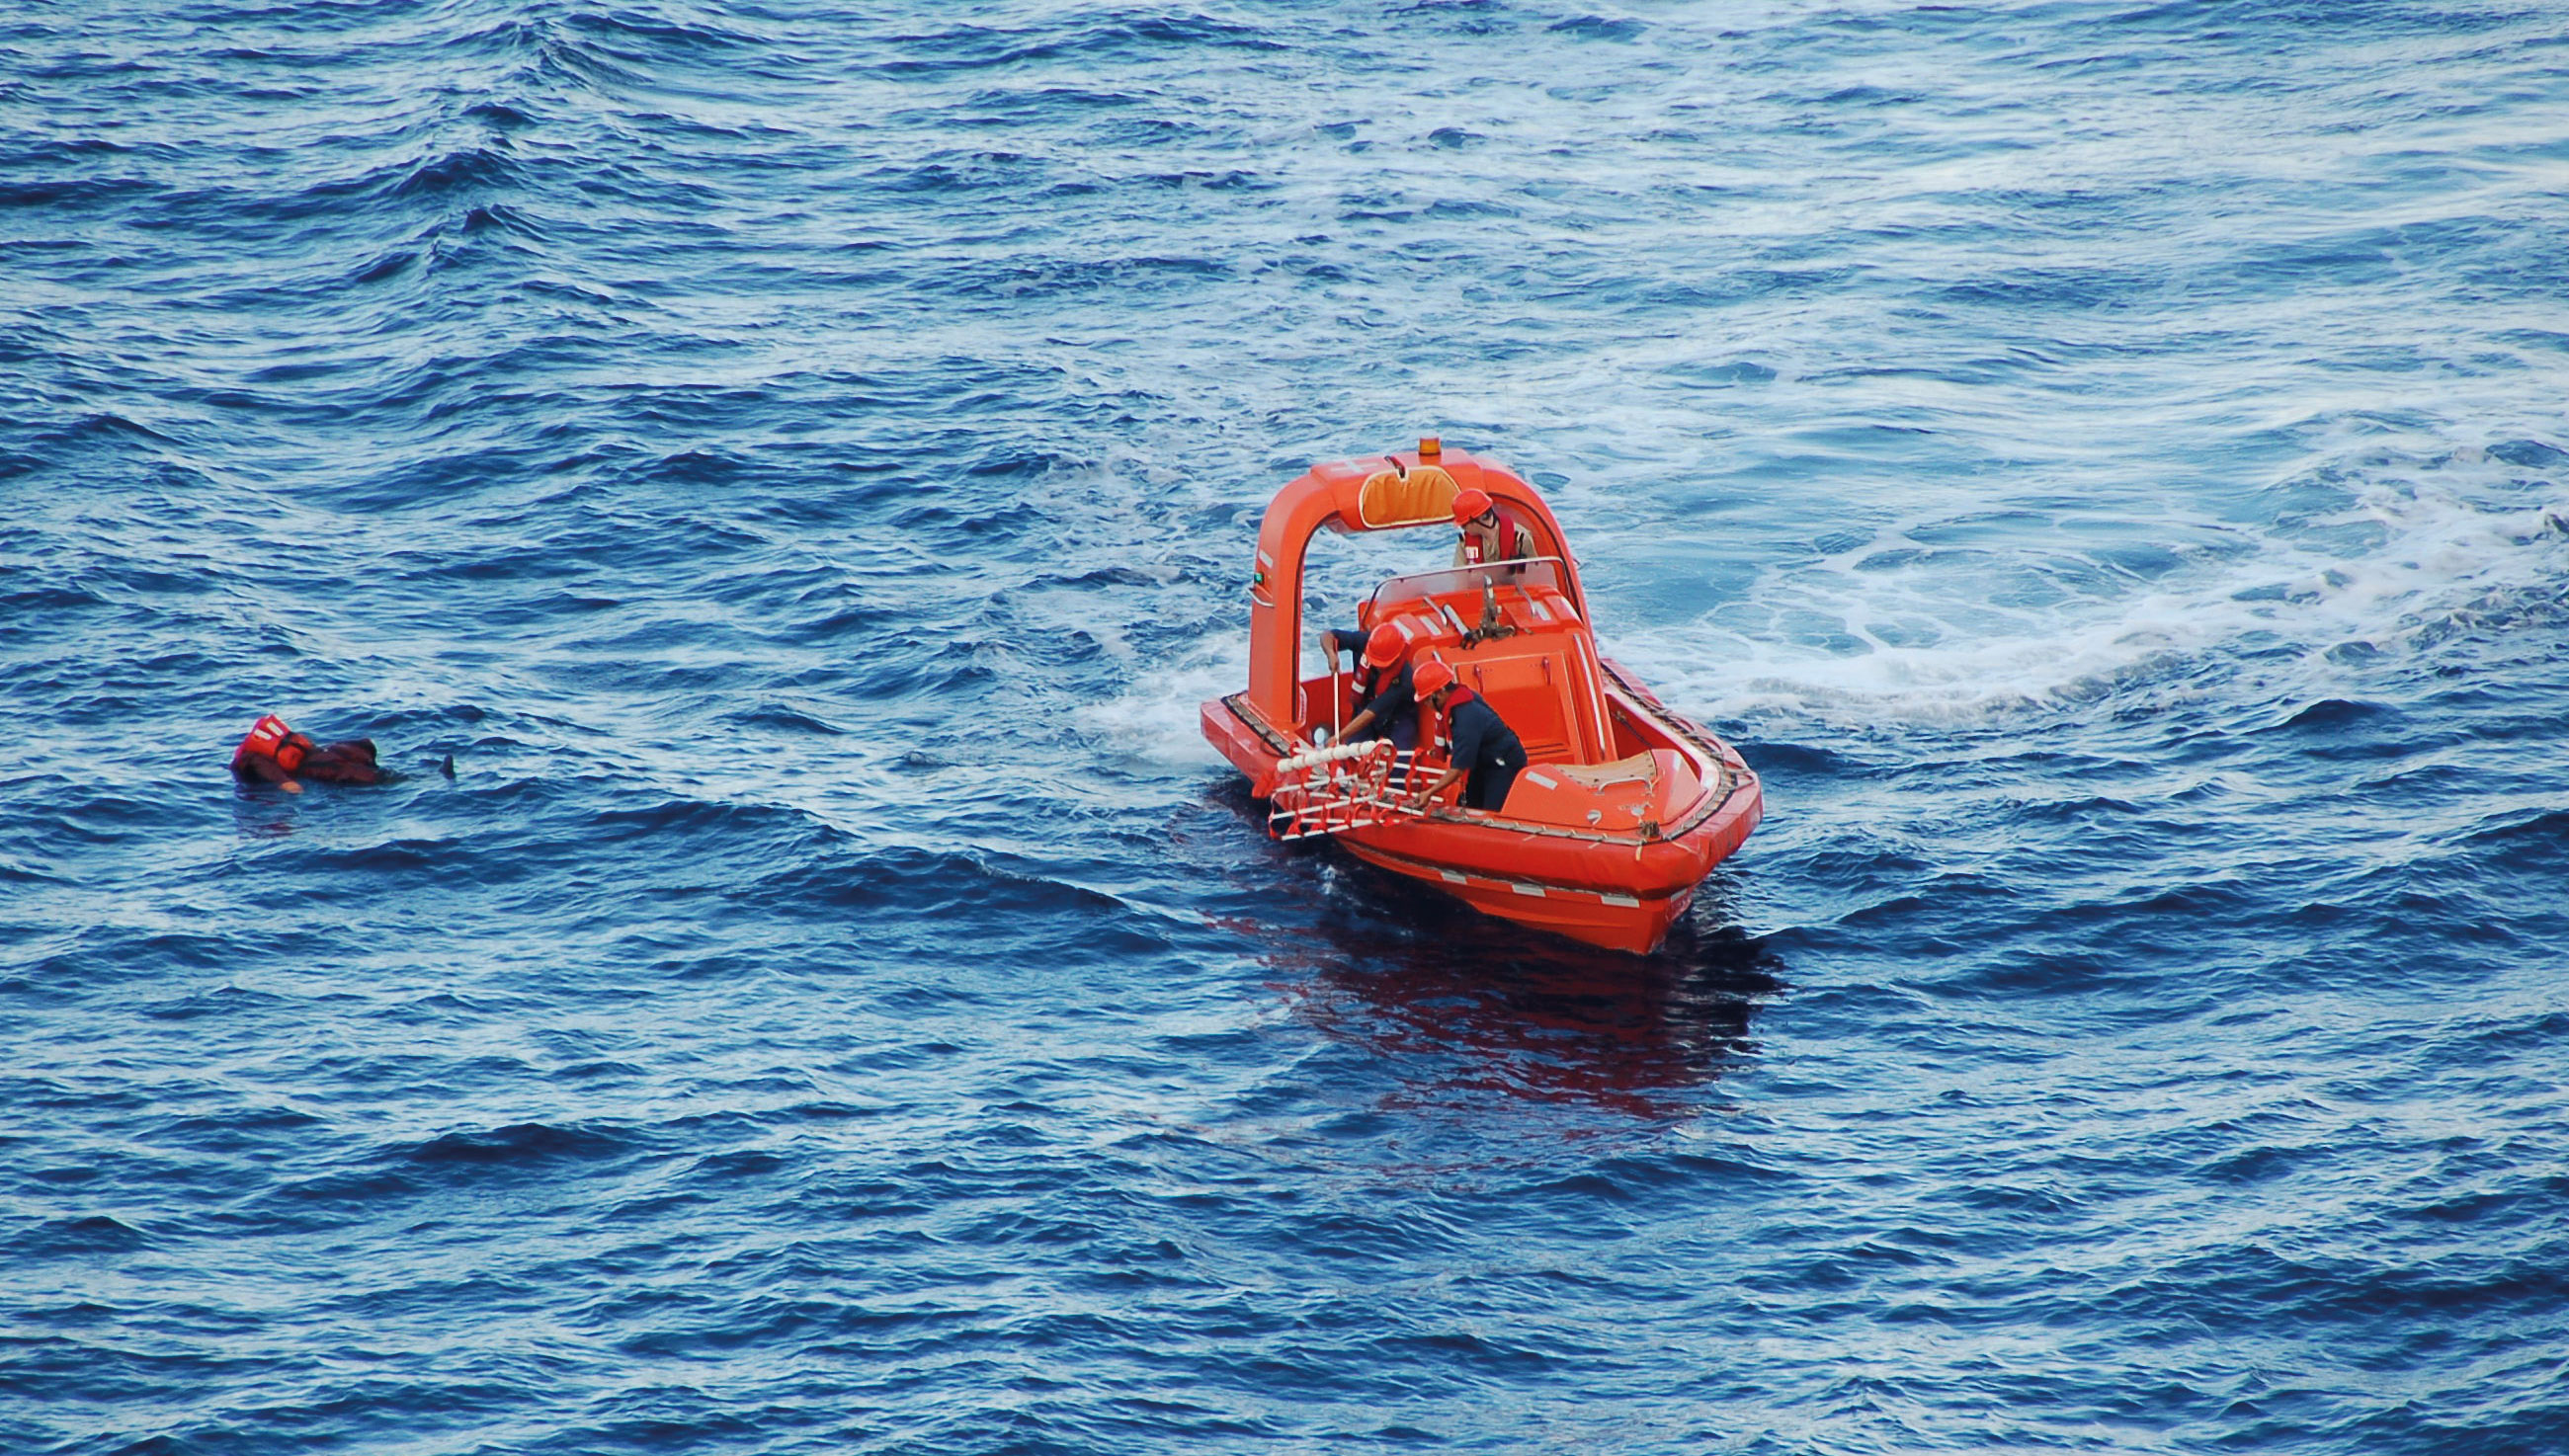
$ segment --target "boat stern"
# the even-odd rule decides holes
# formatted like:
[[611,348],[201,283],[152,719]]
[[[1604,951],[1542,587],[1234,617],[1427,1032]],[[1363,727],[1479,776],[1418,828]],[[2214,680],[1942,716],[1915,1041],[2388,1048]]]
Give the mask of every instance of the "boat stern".
[[1255,794],[1262,799],[1272,792],[1274,767],[1291,747],[1257,711],[1243,693],[1204,701],[1200,709],[1201,728],[1207,741],[1250,780]]

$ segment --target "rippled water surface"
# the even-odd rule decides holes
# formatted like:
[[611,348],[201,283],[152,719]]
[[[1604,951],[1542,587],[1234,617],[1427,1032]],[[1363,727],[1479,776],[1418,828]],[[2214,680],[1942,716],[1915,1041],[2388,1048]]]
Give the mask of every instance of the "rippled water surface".
[[[2569,26],[2543,5],[2335,3],[1126,5],[0,3],[0,1449],[49,1453],[1404,1450],[2554,1452],[2569,1448],[2568,600]],[[1528,937],[1332,855],[1271,845],[1194,705],[1242,683],[1251,537],[1268,495],[1311,460],[1378,453],[1427,431],[1509,462],[1549,490],[1582,551],[1606,646],[1767,776],[1768,821],[1649,961]],[[228,748],[267,709],[323,737],[374,736],[401,783],[290,798],[230,784]],[[1437,543],[1319,547],[1330,600]]]

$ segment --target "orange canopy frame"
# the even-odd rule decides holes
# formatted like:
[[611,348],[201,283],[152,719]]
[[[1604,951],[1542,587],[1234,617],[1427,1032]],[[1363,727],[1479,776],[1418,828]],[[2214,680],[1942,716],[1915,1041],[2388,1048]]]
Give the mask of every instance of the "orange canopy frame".
[[1276,494],[1262,523],[1253,581],[1249,699],[1273,724],[1296,722],[1296,678],[1305,559],[1310,541],[1323,528],[1346,534],[1434,527],[1453,530],[1452,501],[1460,489],[1478,488],[1512,512],[1534,535],[1538,555],[1559,557],[1564,592],[1585,617],[1584,592],[1558,521],[1534,487],[1503,467],[1425,438],[1416,450],[1316,465]]

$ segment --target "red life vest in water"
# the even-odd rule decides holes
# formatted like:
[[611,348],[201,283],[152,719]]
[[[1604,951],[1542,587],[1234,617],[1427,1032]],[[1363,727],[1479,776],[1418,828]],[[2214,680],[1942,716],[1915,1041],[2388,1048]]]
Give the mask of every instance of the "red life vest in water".
[[290,727],[280,718],[272,714],[260,717],[238,746],[231,764],[237,769],[244,760],[254,755],[263,755],[273,758],[292,734]]
[[267,756],[288,774],[294,772],[302,766],[314,746],[309,738],[293,731],[281,718],[272,714],[261,717],[237,747],[232,762],[235,771],[252,756]]

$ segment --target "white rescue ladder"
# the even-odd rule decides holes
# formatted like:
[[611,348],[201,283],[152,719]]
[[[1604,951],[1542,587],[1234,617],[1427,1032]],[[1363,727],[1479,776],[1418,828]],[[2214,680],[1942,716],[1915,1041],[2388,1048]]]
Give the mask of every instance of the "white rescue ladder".
[[1296,840],[1374,826],[1398,818],[1420,818],[1424,809],[1406,797],[1413,753],[1397,750],[1386,738],[1318,748],[1281,760],[1276,767],[1270,819],[1270,833],[1280,840]]

